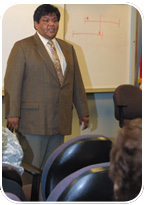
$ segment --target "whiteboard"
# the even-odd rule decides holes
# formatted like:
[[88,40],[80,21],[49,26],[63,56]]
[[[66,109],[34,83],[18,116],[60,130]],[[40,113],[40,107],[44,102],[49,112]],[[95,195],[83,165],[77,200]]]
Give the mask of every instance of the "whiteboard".
[[[17,4],[13,6],[7,9],[7,10],[3,16],[2,25],[2,40],[3,44],[2,45],[2,88],[4,85],[4,79],[7,63],[8,57],[13,46],[16,41],[23,39],[35,34],[36,30],[34,29],[33,22],[33,16],[35,9],[40,5],[38,4]],[[57,34],[57,37],[63,39],[64,35],[64,5],[62,4],[55,4],[59,10],[61,14],[61,16],[59,24],[59,30]]]
[[129,79],[131,62],[131,54],[130,50],[132,42],[131,23],[131,6],[127,5],[114,5],[110,4],[106,5],[96,4],[92,5],[82,4],[75,5],[67,4],[65,7],[65,35],[64,39],[74,45],[77,55],[84,83],[86,90],[100,89],[101,90],[113,89],[122,84],[129,83]]

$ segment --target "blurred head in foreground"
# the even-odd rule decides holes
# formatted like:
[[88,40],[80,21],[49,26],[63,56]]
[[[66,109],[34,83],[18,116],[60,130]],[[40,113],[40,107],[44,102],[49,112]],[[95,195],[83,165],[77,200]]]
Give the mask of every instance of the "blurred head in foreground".
[[142,119],[136,119],[128,122],[120,131],[117,136],[110,153],[111,166],[109,172],[110,177],[114,183],[114,194],[115,200],[122,201],[128,201],[134,199],[139,193],[141,189],[142,183]]

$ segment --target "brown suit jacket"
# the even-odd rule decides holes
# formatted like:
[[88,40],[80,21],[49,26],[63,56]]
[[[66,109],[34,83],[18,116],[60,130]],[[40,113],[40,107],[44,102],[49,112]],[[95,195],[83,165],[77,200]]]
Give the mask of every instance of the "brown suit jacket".
[[77,60],[73,46],[59,39],[57,39],[66,59],[67,65],[63,86],[60,88],[59,82],[53,63],[44,46],[37,34],[35,35],[17,42],[15,44],[8,59],[8,63],[4,82],[5,96],[5,114],[6,118],[20,116],[19,128],[19,132],[27,134],[51,135],[60,133],[64,135],[71,134],[72,114],[73,102],[75,106],[79,117],[86,116],[89,114],[85,92]]

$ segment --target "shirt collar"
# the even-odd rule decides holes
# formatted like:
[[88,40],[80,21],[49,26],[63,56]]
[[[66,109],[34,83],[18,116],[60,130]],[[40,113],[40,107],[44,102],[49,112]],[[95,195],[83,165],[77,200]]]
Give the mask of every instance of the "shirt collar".
[[[37,31],[37,33],[41,40],[45,46],[47,45],[48,41],[51,41],[49,40],[44,37]],[[55,46],[56,44],[56,39],[55,38],[53,39],[52,40]]]

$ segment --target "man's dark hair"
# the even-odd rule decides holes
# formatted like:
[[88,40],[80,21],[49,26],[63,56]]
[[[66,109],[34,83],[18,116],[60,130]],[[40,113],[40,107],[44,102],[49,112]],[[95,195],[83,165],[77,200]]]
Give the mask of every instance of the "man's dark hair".
[[50,14],[55,13],[58,19],[59,22],[60,18],[60,13],[57,7],[54,6],[49,4],[44,4],[42,5],[41,5],[35,10],[33,18],[35,22],[36,21],[38,24],[40,19],[43,15],[44,16]]

